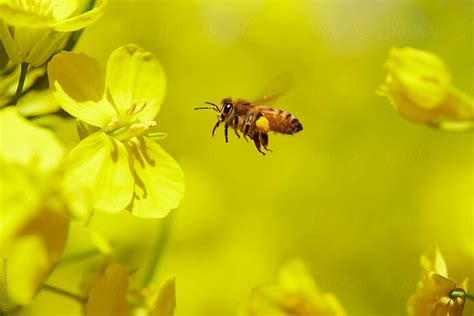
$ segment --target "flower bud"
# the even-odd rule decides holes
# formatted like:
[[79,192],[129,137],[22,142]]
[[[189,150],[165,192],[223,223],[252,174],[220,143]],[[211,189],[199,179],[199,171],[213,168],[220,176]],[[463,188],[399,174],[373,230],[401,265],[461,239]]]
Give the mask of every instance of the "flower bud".
[[401,116],[414,123],[431,125],[447,130],[463,131],[474,128],[473,99],[451,85],[451,76],[445,64],[439,57],[432,53],[408,47],[403,48],[392,48],[386,66],[388,73],[384,84],[379,88],[378,93],[389,98],[391,102]]

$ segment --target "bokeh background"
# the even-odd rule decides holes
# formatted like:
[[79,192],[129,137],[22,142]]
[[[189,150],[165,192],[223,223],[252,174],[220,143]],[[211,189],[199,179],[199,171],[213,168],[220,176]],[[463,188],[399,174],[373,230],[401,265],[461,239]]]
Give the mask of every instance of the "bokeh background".
[[[170,234],[156,273],[158,284],[173,274],[177,279],[177,315],[231,315],[246,302],[253,287],[273,278],[277,270],[289,257],[301,257],[308,263],[320,288],[334,293],[350,315],[406,315],[406,299],[415,292],[419,274],[419,257],[433,243],[438,244],[446,259],[450,276],[460,283],[465,277],[474,278],[473,134],[451,134],[412,124],[400,118],[386,100],[373,93],[384,78],[384,63],[391,47],[409,46],[434,52],[444,59],[452,73],[455,86],[473,94],[473,11],[472,1],[141,1],[111,0],[103,18],[85,31],[76,49],[95,57],[104,64],[113,49],[126,43],[135,43],[153,52],[161,61],[168,77],[167,95],[157,119],[160,130],[170,135],[160,143],[181,165],[186,175],[186,195],[179,209],[173,211],[168,219]],[[214,111],[192,111],[205,101],[218,102],[226,96],[252,98],[272,79],[285,71],[293,75],[293,86],[276,105],[299,117],[305,130],[293,136],[269,135],[272,153],[262,157],[251,144],[229,133],[230,141],[227,145],[221,128],[213,139],[209,135],[216,119]],[[124,213],[118,216],[96,215],[90,224],[110,240],[121,261],[136,272],[132,277],[138,285],[162,230],[164,220],[143,220]],[[83,276],[101,266],[103,259],[94,249],[86,230],[73,222],[64,258],[47,282],[77,293]],[[34,304],[20,311],[25,315],[79,315],[81,310],[75,301],[42,291]],[[473,315],[474,304],[467,301],[464,315]]]

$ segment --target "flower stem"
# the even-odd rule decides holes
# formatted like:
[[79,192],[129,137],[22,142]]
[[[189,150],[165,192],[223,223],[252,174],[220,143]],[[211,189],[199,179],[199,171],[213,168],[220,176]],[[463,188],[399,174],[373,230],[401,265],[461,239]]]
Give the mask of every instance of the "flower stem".
[[451,292],[449,294],[451,298],[458,298],[468,299],[474,301],[474,295],[467,293],[461,290],[455,290]]
[[18,83],[16,92],[12,102],[12,105],[16,105],[18,101],[21,96],[26,77],[27,71],[28,71],[29,63],[23,62],[21,64],[21,69],[19,81]]
[[78,295],[62,289],[52,286],[45,284],[43,286],[44,291],[45,290],[47,290],[54,293],[71,298],[77,301],[82,304],[85,304],[87,301],[87,299]]
[[171,224],[171,215],[168,215],[161,223],[161,230],[156,243],[149,265],[142,282],[143,287],[146,287],[152,282],[160,260],[163,254],[169,239]]

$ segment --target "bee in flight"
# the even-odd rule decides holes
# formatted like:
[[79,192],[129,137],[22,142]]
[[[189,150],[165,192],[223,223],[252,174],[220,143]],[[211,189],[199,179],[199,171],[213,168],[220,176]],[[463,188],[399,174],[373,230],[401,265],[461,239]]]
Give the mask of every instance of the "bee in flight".
[[228,131],[229,127],[233,129],[238,138],[240,138],[239,130],[246,141],[248,137],[253,140],[258,151],[265,155],[261,148],[267,151],[272,151],[268,147],[268,134],[270,131],[283,134],[295,134],[303,129],[302,125],[297,118],[288,112],[271,106],[287,89],[289,77],[280,76],[269,84],[254,101],[250,101],[243,99],[224,98],[219,105],[209,102],[205,102],[208,106],[195,108],[195,110],[206,109],[211,109],[218,113],[218,120],[214,126],[212,132],[213,137],[216,129],[223,123],[224,127],[225,140],[228,142]]

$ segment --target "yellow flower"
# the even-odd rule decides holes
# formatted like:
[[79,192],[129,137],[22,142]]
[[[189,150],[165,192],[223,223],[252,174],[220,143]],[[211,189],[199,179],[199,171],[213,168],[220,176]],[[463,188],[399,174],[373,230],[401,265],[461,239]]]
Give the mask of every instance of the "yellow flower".
[[64,48],[72,32],[85,28],[99,19],[105,8],[106,0],[96,0],[94,8],[89,8],[94,1],[88,0],[25,0],[21,1],[15,0],[0,0],[0,38],[7,53],[12,63],[16,64],[24,62],[36,67],[43,64],[54,54]]
[[27,304],[32,300],[58,262],[64,248],[67,234],[69,217],[66,205],[62,197],[58,172],[64,153],[63,147],[50,131],[33,125],[18,114],[15,108],[10,107],[0,112],[0,166],[2,173],[0,180],[0,203],[1,207],[0,236],[0,258],[4,259],[2,265],[5,270],[6,279],[0,278],[0,288],[6,290],[8,309],[18,304]]
[[432,53],[408,47],[403,48],[392,48],[386,66],[388,72],[385,82],[378,90],[379,94],[387,97],[401,116],[414,123],[431,125],[445,130],[456,131],[472,130],[474,126],[474,99],[453,86],[451,82],[451,76],[445,64],[439,57]]
[[410,297],[407,307],[410,316],[461,316],[464,306],[465,298],[457,297],[454,298],[450,296],[451,292],[456,290],[461,292],[465,292],[467,287],[467,280],[463,283],[462,287],[458,287],[454,281],[448,278],[446,264],[438,248],[434,245],[422,256],[420,261],[422,270],[421,277],[416,294]]
[[79,53],[63,52],[55,56],[48,65],[48,74],[53,94],[64,110],[79,120],[79,133],[83,140],[66,156],[65,167],[66,171],[65,182],[67,187],[72,188],[80,186],[86,189],[91,197],[94,209],[113,213],[127,209],[137,216],[158,218],[166,216],[170,210],[178,206],[184,193],[184,177],[181,169],[174,159],[155,142],[156,133],[150,133],[150,128],[156,125],[154,119],[158,112],[166,90],[166,81],[163,69],[157,59],[150,53],[134,45],[126,45],[115,50],[110,56],[105,74],[96,60]]
[[281,316],[285,315],[298,316],[345,316],[346,314],[344,310],[334,295],[330,293],[323,293],[319,289],[305,264],[300,259],[293,259],[284,265],[279,272],[277,279],[267,284],[255,288],[248,303],[246,308],[242,311],[241,315],[258,316]]
[[86,305],[86,315],[91,316],[124,316],[128,315],[127,308],[128,310],[127,295],[129,284],[129,276],[127,268],[123,265],[118,263],[111,263],[104,270],[103,274],[96,276],[88,294],[88,299]]
[[159,289],[153,285],[150,285],[145,288],[140,289],[133,292],[137,299],[138,303],[133,309],[132,315],[137,316],[173,316],[175,313],[176,302],[175,283],[175,278],[173,277],[166,280]]

